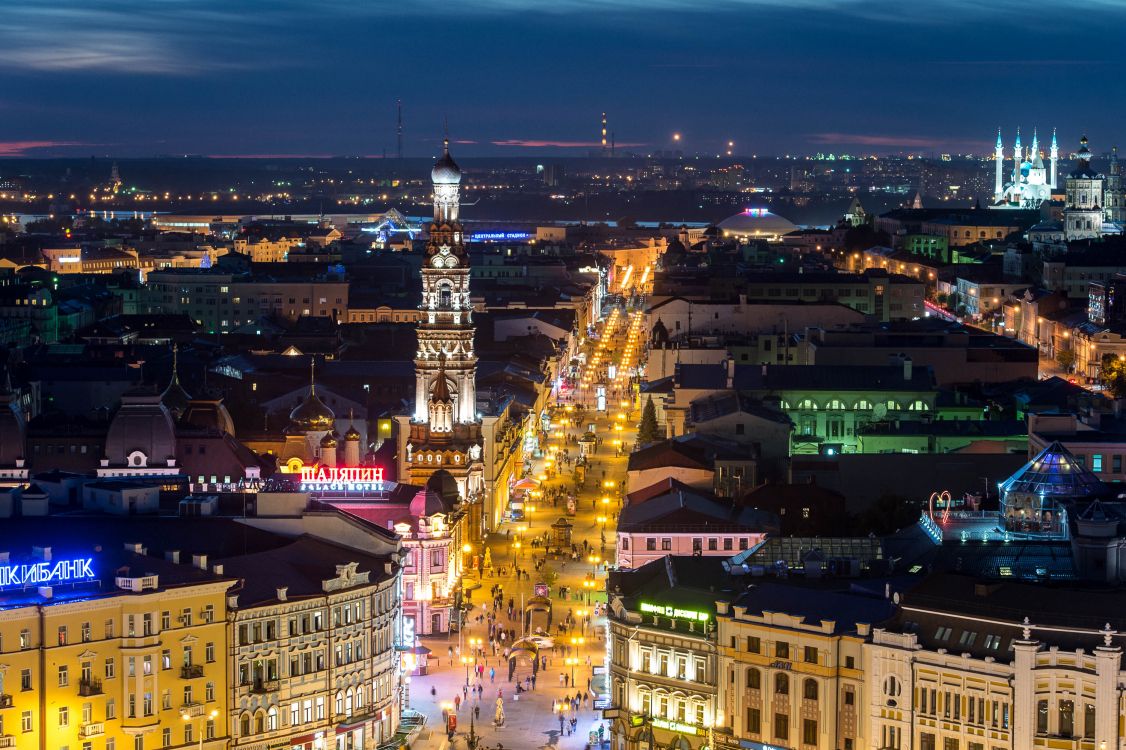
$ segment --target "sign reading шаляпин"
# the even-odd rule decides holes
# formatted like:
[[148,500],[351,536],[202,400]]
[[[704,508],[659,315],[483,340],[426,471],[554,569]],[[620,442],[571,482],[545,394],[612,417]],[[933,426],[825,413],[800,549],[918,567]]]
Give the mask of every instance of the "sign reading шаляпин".
[[641,612],[656,614],[678,619],[685,619],[703,622],[709,620],[710,616],[707,612],[681,609],[670,606],[642,602],[639,606]]
[[43,586],[88,580],[95,578],[91,558],[11,565],[0,565],[0,589],[36,586]]

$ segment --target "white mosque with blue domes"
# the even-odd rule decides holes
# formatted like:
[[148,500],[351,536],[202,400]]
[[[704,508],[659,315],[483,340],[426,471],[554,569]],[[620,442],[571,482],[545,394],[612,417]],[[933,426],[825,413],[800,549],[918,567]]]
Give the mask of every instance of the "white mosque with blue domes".
[[1020,132],[1018,127],[1013,152],[1013,165],[1009,181],[1005,183],[1005,152],[999,128],[995,148],[995,186],[993,207],[1011,209],[1039,209],[1044,201],[1051,200],[1052,193],[1057,187],[1059,152],[1055,131],[1053,131],[1049,154],[1050,167],[1046,167],[1041,153],[1037,134],[1034,129],[1031,146],[1026,149],[1022,146]]

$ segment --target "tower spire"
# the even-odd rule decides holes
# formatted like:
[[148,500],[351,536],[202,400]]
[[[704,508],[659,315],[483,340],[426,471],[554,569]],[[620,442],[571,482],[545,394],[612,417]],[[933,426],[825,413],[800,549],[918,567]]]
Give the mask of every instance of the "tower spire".
[[311,356],[310,359],[310,385],[311,389],[310,391],[311,395],[315,395],[315,357]]

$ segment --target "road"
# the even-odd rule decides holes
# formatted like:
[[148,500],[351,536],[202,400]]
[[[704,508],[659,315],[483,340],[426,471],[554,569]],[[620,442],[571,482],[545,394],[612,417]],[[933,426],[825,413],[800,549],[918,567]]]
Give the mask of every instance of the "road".
[[[471,573],[465,582],[472,603],[463,632],[421,641],[432,651],[428,675],[410,678],[410,707],[427,714],[427,728],[414,744],[414,750],[466,747],[471,717],[482,748],[554,748],[568,750],[584,748],[602,721],[589,691],[595,667],[605,665],[605,616],[594,616],[594,605],[605,601],[606,561],[614,560],[614,526],[625,484],[628,452],[636,440],[636,424],[640,414],[635,401],[630,401],[629,371],[644,355],[640,313],[614,307],[600,324],[598,339],[585,342],[586,363],[578,388],[559,401],[542,456],[534,460],[527,475],[539,479],[538,496],[528,498],[526,520],[505,523],[485,540],[493,565],[480,576]],[[530,662],[519,658],[513,682],[508,679],[503,643],[492,646],[489,617],[495,617],[494,626],[521,632],[520,607],[531,599],[537,582],[550,583],[553,647],[540,652],[547,662],[537,675],[535,689],[516,694],[517,682],[533,675]],[[541,542],[553,522],[567,515],[565,494],[575,492],[574,462],[581,451],[577,439],[592,427],[600,441],[590,452],[585,484],[577,488],[572,538],[577,553],[547,559]],[[444,713],[454,712],[458,726],[452,743],[446,738]],[[597,386],[606,385],[607,411],[597,412]],[[493,725],[498,697],[505,713],[503,727]],[[501,590],[501,606],[494,609],[491,592],[498,585]],[[582,695],[576,711],[570,704],[560,713],[566,699]],[[481,680],[474,673],[479,664],[484,671]],[[575,733],[569,731],[571,718],[576,719]],[[515,613],[509,617],[509,600]]]

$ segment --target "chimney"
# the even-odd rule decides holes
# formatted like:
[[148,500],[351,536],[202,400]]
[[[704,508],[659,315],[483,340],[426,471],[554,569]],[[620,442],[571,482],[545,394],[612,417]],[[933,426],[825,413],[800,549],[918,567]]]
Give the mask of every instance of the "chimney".
[[725,362],[726,370],[726,389],[734,389],[735,364],[735,359],[729,355]]
[[180,550],[168,550],[165,554],[165,559],[175,564],[180,564]]
[[287,601],[287,595],[288,587],[283,586],[281,587],[277,587],[276,592],[278,601]]
[[207,554],[194,554],[192,557],[192,565],[198,569],[206,571],[208,567],[207,562]]
[[220,575],[220,576],[224,574],[224,565],[221,563],[216,563],[212,565],[212,572],[216,575]]
[[913,362],[910,356],[902,355],[903,375],[904,381],[911,381],[913,370]]

